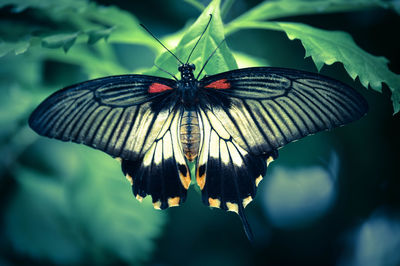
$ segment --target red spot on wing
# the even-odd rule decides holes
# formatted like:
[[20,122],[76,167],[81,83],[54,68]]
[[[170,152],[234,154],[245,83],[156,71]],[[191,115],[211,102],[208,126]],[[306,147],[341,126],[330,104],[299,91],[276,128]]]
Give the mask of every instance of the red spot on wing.
[[205,86],[205,88],[222,89],[227,89],[231,88],[231,84],[226,80],[228,79],[220,79],[222,80],[218,80],[211,83]]
[[163,84],[159,83],[152,83],[149,87],[148,92],[151,93],[160,93],[168,90],[172,90],[173,88]]

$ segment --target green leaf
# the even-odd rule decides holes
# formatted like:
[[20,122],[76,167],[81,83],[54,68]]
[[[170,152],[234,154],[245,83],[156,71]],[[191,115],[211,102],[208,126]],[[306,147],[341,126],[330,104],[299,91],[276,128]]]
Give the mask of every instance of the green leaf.
[[399,93],[400,89],[400,76],[390,71],[388,67],[388,60],[383,57],[378,57],[370,54],[358,47],[350,35],[344,32],[322,30],[304,24],[296,23],[266,22],[245,22],[238,24],[234,24],[235,28],[254,28],[284,31],[290,40],[299,39],[306,51],[306,57],[311,56],[318,70],[320,70],[324,64],[330,65],[336,62],[341,62],[350,76],[354,79],[359,78],[362,85],[367,88],[369,86],[378,92],[382,92],[382,83],[386,83],[392,92],[392,99],[395,114],[400,111]]
[[83,68],[85,73],[87,73],[90,79],[106,76],[121,74],[127,74],[131,72],[119,64],[115,56],[110,50],[112,50],[112,46],[107,43],[98,43],[90,49],[84,44],[76,45],[70,50],[67,54],[59,50],[53,50],[45,52],[45,57],[54,60],[79,66]]
[[393,103],[394,110],[394,114],[398,113],[400,110],[400,90],[396,88],[395,90],[392,90],[392,94],[391,99]]
[[[212,14],[212,20],[207,30],[198,44],[189,61],[197,66],[195,74],[196,76],[204,64],[211,54],[224,39],[224,31],[219,8],[220,0],[213,0],[194,23],[185,32],[177,47],[171,50],[181,61],[185,63],[188,57],[199,37],[204,30],[210,18],[210,14]],[[208,74],[214,74],[232,69],[237,69],[237,64],[232,54],[224,41],[216,51],[202,73],[203,75]],[[155,63],[173,74],[178,74],[177,65],[180,63],[166,51],[156,58]],[[158,69],[154,68],[152,70],[145,73],[150,74],[166,75]]]
[[94,44],[98,41],[103,38],[106,40],[107,40],[112,31],[116,28],[113,27],[111,27],[109,28],[97,30],[91,30],[87,32],[88,37],[89,35],[88,44]]
[[290,40],[299,39],[303,45],[306,51],[306,56],[311,56],[319,71],[323,64],[331,65],[336,62],[341,62],[350,76],[354,79],[358,77],[363,86],[367,88],[369,86],[378,92],[382,92],[382,83],[386,83],[391,90],[394,109],[395,114],[400,111],[399,106],[398,95],[400,91],[400,76],[390,71],[388,67],[388,60],[383,57],[379,57],[369,54],[358,46],[354,41],[350,35],[344,32],[336,31],[330,31],[318,29],[307,25],[295,23],[279,23],[279,25],[286,33]]
[[48,48],[63,48],[64,51],[67,52],[75,42],[80,32],[74,32],[76,33],[62,34],[58,34],[49,36],[42,39],[42,46]]
[[239,68],[254,67],[261,67],[270,66],[271,64],[264,59],[262,58],[257,57],[244,53],[236,51],[233,51],[234,56],[237,62]]
[[64,187],[57,181],[26,169],[21,169],[18,172],[18,179],[19,187],[5,215],[5,226],[8,238],[10,239],[14,249],[20,253],[33,258],[52,261],[56,263],[71,264],[77,263],[83,256],[81,248],[83,243],[79,241],[79,233],[73,225],[68,223],[68,218],[71,214]]
[[51,9],[54,11],[59,11],[68,8],[72,8],[78,10],[86,6],[88,2],[85,0],[2,0],[0,3],[0,8],[7,6],[13,6],[13,12],[21,12],[28,8]]
[[236,0],[225,0],[223,3],[223,4],[221,8],[221,17],[224,19],[228,13],[235,1]]
[[71,18],[72,23],[75,23],[81,29],[84,31],[90,30],[94,28],[97,29],[99,25],[106,26],[106,30],[112,28],[112,31],[109,37],[109,42],[127,43],[134,44],[141,44],[149,46],[154,45],[152,37],[140,27],[140,24],[134,15],[129,12],[120,9],[114,6],[102,7],[92,3],[79,14],[68,14],[67,18]]
[[[9,0],[4,3],[0,3],[0,7],[11,4],[15,6],[17,10],[22,10],[26,8],[32,8],[32,14],[36,14],[42,18],[43,23],[36,25],[29,25],[23,20],[17,17],[12,20],[14,25],[18,24],[20,31],[17,35],[9,31],[4,31],[2,38],[8,42],[0,43],[0,57],[12,52],[19,54],[23,53],[37,44],[42,44],[42,47],[51,48],[62,48],[67,52],[75,43],[82,43],[86,41],[90,44],[94,44],[99,40],[103,38],[113,42],[145,45],[157,51],[160,49],[155,46],[153,39],[140,27],[137,19],[130,13],[113,6],[105,7],[79,0],[72,1],[66,0],[49,1],[31,0],[23,1]],[[46,23],[51,25],[58,34],[48,33],[48,28],[44,27]],[[30,32],[42,32],[42,35],[47,33],[47,37],[37,36],[32,36]],[[6,20],[3,24],[11,24],[11,21]]]
[[389,8],[399,11],[399,1],[392,1],[368,0],[289,0],[281,0],[279,1],[265,1],[237,18],[227,25],[226,29],[226,33],[232,33],[235,29],[234,24],[250,21],[270,20],[285,17],[305,15],[320,14],[338,12],[348,12],[377,7],[385,8]]
[[[148,259],[151,252],[155,247],[154,238],[161,233],[166,217],[166,212],[162,212],[153,208],[151,197],[146,197],[142,203],[136,200],[132,193],[131,185],[122,174],[120,163],[104,153],[91,150],[86,147],[77,145],[70,155],[80,155],[77,161],[81,169],[77,179],[70,183],[68,192],[75,210],[75,214],[79,219],[85,230],[90,236],[89,240],[94,242],[97,246],[92,249],[100,249],[103,257],[101,261],[108,258],[106,254],[110,252],[125,261],[132,263]],[[64,145],[60,142],[60,146],[64,151]]]
[[[44,96],[37,90],[43,89],[42,84],[40,84],[41,79],[40,74],[42,70],[42,65],[36,60],[28,59],[21,57],[10,56],[1,59],[1,63],[2,67],[0,73],[0,135],[3,135],[3,132],[8,132],[14,128],[25,125],[26,115],[31,112],[34,105],[38,103],[40,96]],[[12,135],[8,137],[7,144],[11,144],[10,138],[14,137]],[[20,121],[24,121],[23,125]]]
[[154,210],[150,198],[146,198],[143,203],[139,203],[132,195],[130,183],[124,178],[118,162],[107,155],[90,149],[84,146],[61,143],[43,139],[32,146],[35,155],[45,159],[48,165],[46,169],[56,169],[47,174],[23,167],[18,167],[15,172],[19,186],[5,215],[5,220],[7,235],[13,246],[19,253],[32,258],[46,260],[56,264],[112,264],[123,261],[127,264],[136,265],[140,262],[149,259],[151,252],[155,249],[154,240],[161,232],[165,221],[166,213]]
[[27,51],[27,50],[30,46],[30,42],[24,41],[19,41],[14,43],[8,42],[0,42],[0,57],[1,57],[9,53],[13,53],[16,55],[22,54],[23,53]]
[[190,4],[201,12],[204,10],[205,6],[201,3],[195,0],[183,0],[186,2]]

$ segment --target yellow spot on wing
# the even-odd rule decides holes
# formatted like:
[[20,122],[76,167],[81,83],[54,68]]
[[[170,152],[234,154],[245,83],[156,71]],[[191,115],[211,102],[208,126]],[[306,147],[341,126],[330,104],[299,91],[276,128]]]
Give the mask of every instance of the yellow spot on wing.
[[251,196],[247,196],[249,197],[244,198],[242,202],[243,203],[243,207],[245,207],[253,200]]
[[205,173],[201,176],[200,177],[197,169],[197,173],[196,180],[197,184],[202,191],[205,185],[205,177],[206,177]]
[[238,204],[229,202],[226,202],[226,205],[229,211],[232,211],[238,213]]
[[122,158],[120,157],[115,157],[115,159],[121,163],[122,162]]
[[153,205],[154,209],[161,210],[161,201],[156,201],[158,202],[154,202]]
[[138,194],[137,193],[136,198],[139,202],[142,202],[143,198],[144,197],[142,197]]
[[270,163],[274,161],[274,159],[271,155],[270,157],[268,157],[266,161],[267,163],[267,167],[268,167]]
[[173,198],[168,198],[168,203],[169,207],[179,206],[180,201],[180,197],[175,197]]
[[263,178],[260,174],[259,178],[258,176],[255,181],[256,186],[257,188],[260,182]]
[[126,178],[131,184],[132,185],[133,185],[133,181],[132,177],[128,174],[126,174]]
[[219,199],[214,199],[210,197],[208,200],[210,206],[213,207],[220,208],[220,205],[221,203]]
[[190,173],[189,169],[188,169],[185,164],[186,170],[186,176],[181,173],[183,172],[179,171],[179,174],[180,180],[185,189],[188,189],[190,185],[191,182]]

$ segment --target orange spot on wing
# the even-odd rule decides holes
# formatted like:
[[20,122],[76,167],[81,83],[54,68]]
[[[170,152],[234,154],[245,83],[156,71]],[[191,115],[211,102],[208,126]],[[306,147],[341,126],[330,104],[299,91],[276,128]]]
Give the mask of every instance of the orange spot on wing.
[[151,93],[160,93],[168,90],[172,90],[173,88],[163,84],[159,83],[152,83],[149,87],[148,92]]
[[214,199],[210,197],[208,200],[209,202],[209,204],[211,207],[220,208],[220,205],[221,203],[219,199]]
[[228,89],[232,86],[231,85],[227,80],[228,79],[220,79],[222,80],[218,80],[211,83],[205,86],[205,88],[222,89]]
[[205,184],[205,175],[201,176],[197,176],[196,179],[198,185],[201,190],[204,188]]
[[179,206],[180,201],[180,197],[175,197],[173,198],[168,198],[168,203],[169,207]]
[[191,182],[191,178],[189,170],[185,165],[179,165],[179,174],[180,180],[185,189],[188,189]]
[[206,179],[205,169],[205,165],[203,165],[197,168],[196,176],[196,180],[197,184],[202,191],[205,185]]

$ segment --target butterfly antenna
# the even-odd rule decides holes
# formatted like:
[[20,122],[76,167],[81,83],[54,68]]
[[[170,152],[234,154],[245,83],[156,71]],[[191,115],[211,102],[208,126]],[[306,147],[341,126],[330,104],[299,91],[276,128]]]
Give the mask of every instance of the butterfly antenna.
[[188,63],[191,56],[198,44],[201,39],[209,26],[211,22],[212,18],[212,14],[209,14],[210,16],[209,20],[205,28],[198,39],[195,45],[192,49],[187,59],[186,64]]
[[175,77],[176,76],[171,73],[167,71],[155,64],[154,64],[158,69],[168,74],[177,81],[179,80]]
[[177,59],[177,61],[183,65],[184,63],[173,53],[155,36],[147,27],[142,24],[139,25],[142,26],[155,40],[159,43],[173,56]]
[[246,215],[245,216],[243,205],[239,203],[238,206],[239,206],[238,213],[241,219],[245,233],[247,237],[252,244],[254,243],[254,238],[250,225],[247,220]]
[[214,50],[207,59],[201,69],[196,78],[197,80],[204,69],[207,64],[215,53],[225,40],[226,39],[223,39]]

